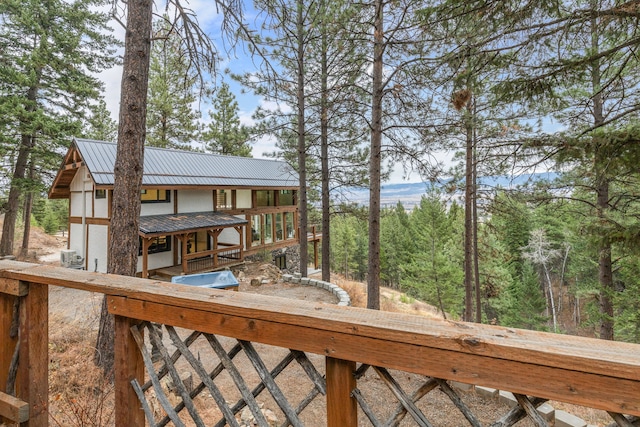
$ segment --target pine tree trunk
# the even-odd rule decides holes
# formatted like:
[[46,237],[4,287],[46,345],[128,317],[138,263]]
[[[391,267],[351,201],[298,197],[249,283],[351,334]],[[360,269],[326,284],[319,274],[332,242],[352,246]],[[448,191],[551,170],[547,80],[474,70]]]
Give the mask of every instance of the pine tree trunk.
[[[113,216],[110,223],[108,273],[135,277],[138,257],[139,237],[140,191],[142,180],[144,143],[146,135],[146,102],[149,70],[152,11],[152,0],[129,0],[120,106],[118,142],[114,174],[114,187],[112,205]],[[107,378],[113,378],[114,354],[114,318],[108,313],[106,299],[103,302],[96,348],[95,361],[104,371]]]
[[471,121],[471,105],[472,101],[471,98],[467,104],[464,120],[465,124],[466,135],[465,166],[465,217],[464,226],[465,230],[464,237],[464,273],[465,305],[463,321],[473,322],[473,291],[474,287],[473,276],[473,223],[472,219],[473,205],[473,129]]
[[382,122],[383,76],[383,45],[384,41],[383,10],[384,4],[381,0],[377,0],[373,3],[375,8],[374,25],[374,41],[372,87],[372,106],[370,164],[370,172],[369,221],[368,266],[367,309],[380,309],[380,207]]
[[[34,139],[29,135],[22,135],[15,166],[10,187],[5,213],[2,234],[0,241],[0,256],[14,255],[15,228],[19,210],[19,201],[22,190],[19,183],[24,179],[28,160],[33,147]],[[33,93],[33,100],[35,104],[35,90],[30,91],[29,99],[31,99],[31,93]]]
[[[320,119],[321,135],[321,150],[322,210],[322,280],[329,282],[330,280],[330,205],[329,182],[328,126],[328,86],[327,53],[328,37],[326,25],[323,25],[321,37],[322,37],[321,72],[321,115]],[[324,23],[327,19],[326,15],[322,18]]]
[[[26,193],[23,209],[24,226],[23,235],[23,239],[21,248],[20,253],[20,258],[25,258],[28,256],[29,244],[30,233],[31,227],[31,217],[33,202],[33,193],[34,192],[30,191]],[[29,176],[30,180],[33,180],[34,176],[33,159],[29,164]]]
[[299,224],[300,264],[300,272],[303,277],[307,277],[308,263],[308,218],[307,201],[306,178],[306,156],[305,123],[305,95],[304,86],[305,82],[304,75],[304,0],[298,0],[297,5],[297,99],[298,106],[297,121],[297,137],[299,185],[298,205],[299,209]]
[[[472,175],[473,173],[472,184],[473,188],[472,207],[473,248],[473,262],[474,276],[475,298],[476,307],[475,312],[476,317],[475,319],[476,323],[482,323],[481,289],[480,282],[479,261],[478,238],[478,223],[477,200],[477,140],[476,129],[474,125],[473,134],[473,153],[472,158],[473,166]],[[474,102],[474,117],[475,115],[475,104]]]
[[[614,290],[611,251],[611,243],[607,235],[602,235],[597,246],[600,290],[599,300],[600,308],[600,339],[614,340],[614,315],[612,298]],[[601,151],[605,148],[600,146],[599,141],[594,137],[592,141],[594,148],[594,157],[596,204],[596,215],[599,223],[606,223],[609,206],[609,189],[610,185],[606,170],[609,160],[607,154]],[[591,62],[591,70],[593,98],[593,122],[596,127],[604,123],[604,101],[601,89],[601,77],[600,60],[596,58]],[[597,18],[592,18],[591,23],[591,46],[594,53],[599,52],[599,39]]]

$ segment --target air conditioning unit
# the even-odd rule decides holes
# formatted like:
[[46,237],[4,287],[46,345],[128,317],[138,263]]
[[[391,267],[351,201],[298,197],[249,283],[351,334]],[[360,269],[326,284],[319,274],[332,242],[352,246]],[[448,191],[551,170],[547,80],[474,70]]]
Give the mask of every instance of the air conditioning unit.
[[76,251],[74,250],[62,250],[60,254],[60,262],[61,266],[69,268],[76,257]]

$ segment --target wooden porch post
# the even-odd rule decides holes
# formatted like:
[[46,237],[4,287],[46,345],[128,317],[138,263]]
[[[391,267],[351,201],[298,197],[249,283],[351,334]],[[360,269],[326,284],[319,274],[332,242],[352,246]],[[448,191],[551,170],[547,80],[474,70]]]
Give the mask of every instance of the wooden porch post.
[[355,362],[326,357],[326,379],[327,393],[326,397],[327,415],[327,427],[357,427],[357,404],[355,399],[351,395],[352,390],[356,389],[356,380],[354,375],[356,368]]
[[216,229],[212,230],[208,230],[208,235],[212,238],[213,242],[213,266],[214,268],[218,266],[218,238],[220,234],[223,231],[220,229]]
[[319,267],[319,249],[318,251],[319,242],[318,240],[314,240],[313,247],[314,245],[314,269],[316,269],[316,271]]
[[148,250],[151,244],[151,239],[142,236],[142,257],[143,255],[142,264],[142,278],[147,278],[149,277],[148,270]]
[[29,403],[29,420],[24,425],[31,427],[44,427],[48,426],[48,329],[48,286],[30,283],[28,287],[28,293],[20,303],[20,343],[17,388],[17,398]]
[[240,261],[243,261],[244,258],[243,257],[244,246],[243,239],[243,229],[245,229],[245,227],[243,226],[237,226],[235,227],[234,227],[239,234],[239,241],[240,251],[239,258],[240,256]]
[[130,330],[136,320],[116,315],[115,321],[115,427],[145,427],[145,416],[140,402],[131,383],[135,378],[142,385],[144,381],[144,361]]

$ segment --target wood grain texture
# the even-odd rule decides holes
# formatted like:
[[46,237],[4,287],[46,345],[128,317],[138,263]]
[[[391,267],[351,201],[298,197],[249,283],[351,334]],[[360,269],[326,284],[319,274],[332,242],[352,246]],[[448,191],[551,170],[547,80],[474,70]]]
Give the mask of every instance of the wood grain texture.
[[525,360],[509,360],[459,351],[438,348],[414,342],[401,342],[356,335],[351,331],[337,332],[324,330],[317,327],[295,325],[279,322],[276,313],[272,320],[265,320],[184,308],[119,297],[108,297],[109,310],[115,314],[126,315],[154,322],[161,322],[189,329],[235,337],[247,341],[264,343],[328,356],[339,359],[354,361],[441,378],[491,387],[608,410],[631,414],[640,413],[640,381],[580,371],[568,368],[563,369],[544,365]]
[[135,380],[140,384],[144,382],[144,364],[142,356],[132,335],[130,329],[136,322],[132,319],[120,316],[115,316],[115,398],[115,426],[120,427],[145,427],[145,416],[140,402],[131,382]]
[[17,337],[13,338],[10,337],[10,331],[12,323],[14,306],[15,296],[7,294],[0,293],[0,379],[0,391],[7,392],[6,388],[9,370],[14,351],[17,341]]
[[355,398],[351,397],[351,393],[356,387],[356,382],[354,374],[356,367],[355,362],[326,357],[326,383],[327,393],[326,397],[327,415],[327,427],[357,426],[357,404]]
[[213,333],[325,355],[339,359],[354,361],[512,391],[518,393],[550,398],[628,414],[640,414],[640,346],[631,344],[500,327],[429,319],[405,314],[384,312],[257,295],[183,286],[176,284],[87,272],[9,261],[0,261],[0,277],[76,288],[110,295],[109,308],[113,313]]
[[0,392],[0,418],[4,417],[15,423],[21,423],[26,422],[29,418],[29,404],[3,392]]
[[17,397],[24,401],[29,403],[29,419],[26,424],[30,427],[44,427],[48,425],[48,296],[48,286],[30,283],[28,294],[20,305],[20,345],[17,384]]
[[0,294],[6,294],[16,296],[25,296],[28,292],[28,284],[14,279],[8,279],[0,278]]

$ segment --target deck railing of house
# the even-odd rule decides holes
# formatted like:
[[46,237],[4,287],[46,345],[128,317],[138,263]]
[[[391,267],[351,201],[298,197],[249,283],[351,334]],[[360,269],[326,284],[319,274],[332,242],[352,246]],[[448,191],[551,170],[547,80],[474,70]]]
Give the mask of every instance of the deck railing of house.
[[229,264],[237,263],[243,260],[243,249],[242,245],[219,242],[216,249],[189,254],[185,258],[187,265],[186,271],[189,273],[193,273],[205,271],[217,268]]
[[[537,427],[548,423],[535,408],[547,399],[606,410],[619,426],[632,426],[640,412],[640,346],[485,325],[436,320],[413,315],[384,312],[263,296],[254,294],[187,287],[176,284],[51,267],[5,260],[0,262],[0,385],[0,415],[29,426],[47,426],[48,312],[48,284],[107,294],[109,311],[115,315],[115,422],[117,426],[142,427],[146,421],[151,425],[189,425],[239,426],[250,416],[257,425],[272,425],[271,417],[278,417],[278,425],[322,425],[346,427],[360,425],[407,425],[429,426],[442,423],[431,418],[424,396],[435,389],[443,392],[470,426],[482,425],[472,406],[449,385],[450,380],[513,392],[519,404],[497,416],[491,426],[506,426],[528,416]],[[16,397],[9,396],[4,384],[13,368],[17,369]],[[148,343],[152,342],[158,350],[160,361],[154,363]]]

